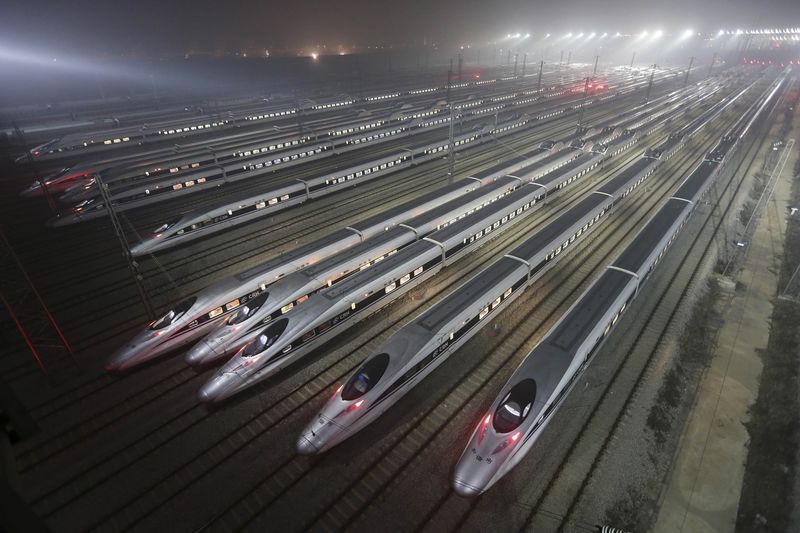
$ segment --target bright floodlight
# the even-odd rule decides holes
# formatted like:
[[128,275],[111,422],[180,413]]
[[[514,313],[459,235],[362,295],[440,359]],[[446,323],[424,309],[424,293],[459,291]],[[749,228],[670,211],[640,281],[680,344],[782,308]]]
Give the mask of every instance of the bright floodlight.
[[622,34],[618,31],[617,33],[616,31],[615,37],[620,37],[621,35]]
[[572,35],[572,32],[568,32],[570,33],[567,33],[565,37],[569,38],[572,37],[573,33]]
[[594,32],[592,32],[589,36],[590,39],[596,36],[596,33]]
[[693,35],[694,33],[694,31],[692,29],[688,29],[684,31],[681,37],[681,39],[687,39]]
[[608,36],[608,34],[609,33],[605,32],[601,35],[601,38],[604,38]]
[[548,33],[545,35],[545,38],[549,38],[551,35],[552,34]]
[[318,58],[318,53],[312,51],[311,56],[313,60],[317,60]]
[[657,30],[654,35],[654,38],[658,39],[659,38],[663,36],[663,31],[661,30]]
[[524,37],[526,39],[530,37],[530,33],[526,33]]
[[578,34],[577,37],[580,38],[584,36],[584,33],[582,32]]
[[640,35],[640,37],[646,37],[648,35],[648,31],[647,30],[643,31]]
[[717,35],[720,36],[724,34],[725,33],[724,30],[720,29]]

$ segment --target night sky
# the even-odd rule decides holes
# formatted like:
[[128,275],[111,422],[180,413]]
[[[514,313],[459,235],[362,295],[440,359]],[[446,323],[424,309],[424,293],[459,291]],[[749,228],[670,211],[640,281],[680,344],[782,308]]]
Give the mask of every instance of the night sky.
[[420,44],[425,40],[450,45],[466,42],[488,42],[507,32],[520,31],[546,32],[579,31],[637,32],[647,28],[680,31],[688,27],[698,30],[715,31],[720,28],[784,26],[800,20],[800,0],[575,0],[569,1],[381,0],[359,1],[306,0],[284,1],[230,0],[225,2],[212,0],[172,1],[132,0],[39,0],[35,2],[8,0],[0,3],[0,46],[9,46],[100,54],[135,53],[154,56],[191,50],[207,52],[236,50],[247,47],[302,47],[325,43],[332,45]]

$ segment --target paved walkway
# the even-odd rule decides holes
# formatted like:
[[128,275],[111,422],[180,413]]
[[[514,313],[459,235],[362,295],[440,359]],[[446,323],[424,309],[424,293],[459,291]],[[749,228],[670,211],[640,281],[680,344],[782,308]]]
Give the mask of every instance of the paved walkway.
[[[727,532],[734,530],[747,453],[748,434],[744,424],[748,419],[748,409],[757,396],[762,365],[756,350],[766,347],[769,334],[769,319],[776,290],[779,259],[776,254],[781,254],[793,166],[797,151],[793,150],[775,187],[774,193],[759,221],[738,279],[744,288],[734,292],[729,286],[723,313],[724,322],[719,336],[717,349],[711,364],[700,384],[697,398],[686,424],[653,531],[657,533],[684,532],[688,533]],[[761,153],[757,161],[764,161]]]

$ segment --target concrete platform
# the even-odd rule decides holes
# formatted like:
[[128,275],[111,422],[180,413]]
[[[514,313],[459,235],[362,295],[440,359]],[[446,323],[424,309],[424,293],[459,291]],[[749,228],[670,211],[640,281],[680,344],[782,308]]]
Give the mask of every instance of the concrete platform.
[[793,148],[758,223],[738,277],[739,289],[721,284],[728,295],[723,310],[723,325],[719,335],[716,353],[700,384],[695,404],[684,429],[679,448],[664,493],[653,532],[688,532],[697,533],[734,531],[746,460],[749,437],[745,424],[749,418],[748,410],[757,397],[762,364],[757,351],[766,347],[769,336],[769,325],[783,245],[793,166],[796,158],[796,148]]

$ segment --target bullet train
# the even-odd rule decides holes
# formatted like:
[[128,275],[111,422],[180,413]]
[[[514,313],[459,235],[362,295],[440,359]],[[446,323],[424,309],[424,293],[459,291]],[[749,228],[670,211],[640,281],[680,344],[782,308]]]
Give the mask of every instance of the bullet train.
[[476,496],[486,491],[518,464],[534,444],[580,376],[624,311],[628,309],[653,270],[717,175],[720,168],[729,160],[754,121],[765,116],[774,103],[784,79],[770,85],[767,91],[723,137],[714,149],[640,231],[634,239],[534,348],[519,366],[478,424],[453,472],[453,490],[461,496]]
[[629,165],[580,202],[540,230],[535,235],[404,326],[385,341],[349,376],[302,432],[296,443],[297,452],[305,455],[321,453],[340,443],[371,423],[399,400],[549,269],[602,221],[613,207],[651,176],[657,167],[683,146],[687,137],[693,135],[725,107],[717,105],[712,113],[705,113],[702,124],[696,121],[668,137],[658,148],[659,158],[653,158],[650,149],[637,161]]

